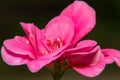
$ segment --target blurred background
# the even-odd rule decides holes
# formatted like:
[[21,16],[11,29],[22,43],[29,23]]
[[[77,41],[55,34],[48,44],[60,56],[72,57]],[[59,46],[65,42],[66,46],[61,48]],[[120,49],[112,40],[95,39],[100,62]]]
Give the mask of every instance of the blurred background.
[[[68,5],[74,1],[75,0],[0,0],[0,47],[1,47],[4,40],[9,38],[13,38],[16,35],[24,35],[24,33],[19,24],[19,22],[27,22],[31,23],[32,22],[38,26],[40,28],[44,28],[44,27],[48,22],[50,19],[56,16]],[[97,21],[95,29],[83,39],[93,39],[97,41],[100,46],[101,44],[102,48],[115,48],[120,50],[120,0],[83,0],[85,1],[96,10],[97,17]],[[2,61],[1,56],[0,59],[0,80],[52,80],[51,74],[45,68],[34,74],[28,71],[27,67],[23,65],[24,66],[17,66],[15,67],[9,66]],[[62,80],[119,80],[120,78],[119,73],[120,75],[120,68],[119,68],[114,64],[106,66],[105,70],[98,76],[94,78],[87,78],[79,74],[72,70],[71,69],[66,71],[65,75],[63,76]]]

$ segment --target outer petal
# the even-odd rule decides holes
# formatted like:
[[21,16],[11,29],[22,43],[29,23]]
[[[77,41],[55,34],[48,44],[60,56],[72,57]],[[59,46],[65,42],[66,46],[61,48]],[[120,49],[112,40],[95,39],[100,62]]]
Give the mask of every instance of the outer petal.
[[62,15],[68,16],[73,22],[75,27],[75,34],[74,38],[73,43],[76,43],[78,41],[91,31],[94,27],[96,22],[96,18],[94,9],[89,6],[88,4],[83,1],[74,1],[74,3],[73,3],[63,10],[61,14]]
[[20,65],[24,64],[31,59],[29,56],[16,54],[11,52],[8,50],[3,46],[1,50],[1,54],[3,61],[10,65]]
[[67,45],[66,45],[55,51],[49,54],[45,55],[42,57],[41,57],[38,59],[27,62],[27,65],[30,71],[33,72],[37,72],[38,71],[45,66],[49,64],[53,61],[57,59],[62,55],[63,55],[63,51],[71,45],[69,44]]
[[36,26],[32,23],[28,23],[20,22],[20,24],[23,29],[28,36],[31,36],[35,34],[35,30],[37,33],[40,33],[40,30],[36,27],[38,26]]
[[86,52],[94,48],[97,44],[97,42],[93,40],[82,40],[84,41],[80,41],[75,48],[69,49],[65,51],[69,53],[70,53],[74,52],[73,53],[81,51],[84,52],[82,51]]
[[77,52],[73,53],[73,54],[68,56],[67,59],[68,59],[68,63],[69,63],[71,67],[79,73],[84,75],[88,77],[94,77],[101,73],[105,66],[105,61],[104,57],[101,52],[100,48],[98,46],[89,51],[87,49],[87,52],[79,52],[81,51]]
[[28,23],[20,22],[20,24],[27,35],[30,39],[32,43],[35,39],[40,40],[42,38],[44,38],[44,29],[41,30],[36,27],[38,26],[36,26],[32,23]]
[[16,36],[15,38],[11,39],[5,40],[3,44],[5,48],[14,54],[25,55],[27,55],[31,57],[32,58],[34,58],[33,51],[32,47],[29,41],[26,37]]
[[99,60],[96,65],[89,65],[80,67],[76,67],[72,66],[73,69],[79,73],[85,76],[89,77],[93,77],[97,76],[104,70],[105,66],[105,59],[102,53],[99,59]]
[[22,22],[20,23],[23,29],[27,35],[27,37],[28,37],[30,42],[32,45],[34,50],[34,54],[35,54],[37,58],[41,56],[43,55],[41,54],[43,53],[39,52],[42,48],[41,49],[42,45],[41,43],[44,38],[44,28],[43,30],[39,30],[33,23],[24,23]]
[[107,64],[110,64],[114,62],[120,67],[120,51],[113,49],[102,49],[102,53],[104,54],[106,61]]
[[32,23],[24,23],[22,22],[20,23],[23,29],[27,35],[29,39],[31,44],[35,47],[37,46],[36,43],[36,38],[37,38],[36,34],[40,34],[41,36],[40,32],[36,26]]
[[72,41],[70,40],[72,40],[74,35],[74,31],[73,22],[71,21],[72,20],[65,16],[59,16],[54,18],[47,24],[46,29],[46,38],[49,40],[53,41],[57,38],[59,38],[65,42],[63,43],[67,43],[66,44],[70,42]]

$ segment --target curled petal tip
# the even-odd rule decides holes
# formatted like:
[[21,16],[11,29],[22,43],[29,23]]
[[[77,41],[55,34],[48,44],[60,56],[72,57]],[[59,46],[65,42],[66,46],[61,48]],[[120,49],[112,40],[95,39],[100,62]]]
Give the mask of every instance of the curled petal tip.
[[106,64],[110,64],[114,62],[116,63],[119,68],[120,66],[120,51],[115,49],[102,49],[102,53],[104,54],[106,60]]

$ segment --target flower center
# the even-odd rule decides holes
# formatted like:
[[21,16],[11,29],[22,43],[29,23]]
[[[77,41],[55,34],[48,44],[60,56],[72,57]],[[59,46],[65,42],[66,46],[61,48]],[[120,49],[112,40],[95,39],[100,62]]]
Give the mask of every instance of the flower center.
[[62,42],[61,38],[57,37],[53,42],[48,39],[47,40],[47,45],[50,51],[50,52],[58,49],[62,47],[63,45],[63,40]]

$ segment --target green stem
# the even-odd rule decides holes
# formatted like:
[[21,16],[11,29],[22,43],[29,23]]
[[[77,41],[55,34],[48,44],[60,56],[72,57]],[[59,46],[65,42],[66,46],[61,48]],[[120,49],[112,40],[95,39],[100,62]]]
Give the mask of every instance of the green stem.
[[62,77],[65,71],[61,65],[59,61],[60,60],[56,60],[51,68],[50,66],[49,69],[52,75],[54,80],[61,80]]
[[56,80],[61,80],[62,76],[63,76],[64,72],[54,72],[56,73],[52,73],[53,79]]

